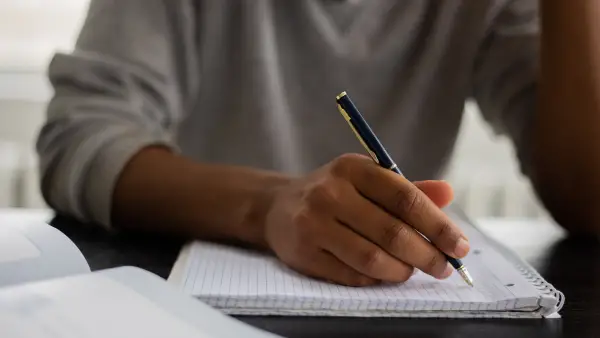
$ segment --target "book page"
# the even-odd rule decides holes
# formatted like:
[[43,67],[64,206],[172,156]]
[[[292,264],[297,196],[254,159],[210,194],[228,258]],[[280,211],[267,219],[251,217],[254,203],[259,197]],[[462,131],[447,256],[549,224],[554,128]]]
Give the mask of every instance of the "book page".
[[0,287],[53,278],[90,272],[89,265],[75,244],[65,235],[54,227],[42,222],[15,222],[0,224]]
[[40,282],[0,289],[0,326],[3,338],[51,338],[58,337],[71,338],[142,337],[153,338],[176,337],[205,338],[209,336],[190,324],[177,318],[154,303],[115,281],[97,274],[90,274],[63,279]]
[[39,256],[40,252],[34,244],[29,239],[12,227],[4,226],[0,226],[0,263],[4,263],[17,261],[35,258]]

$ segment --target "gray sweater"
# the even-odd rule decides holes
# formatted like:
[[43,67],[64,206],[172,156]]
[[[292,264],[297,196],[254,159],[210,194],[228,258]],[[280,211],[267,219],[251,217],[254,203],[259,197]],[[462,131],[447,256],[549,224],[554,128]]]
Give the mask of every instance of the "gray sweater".
[[439,177],[453,149],[466,98],[473,97],[493,129],[513,139],[523,170],[527,172],[529,133],[534,110],[538,29],[537,0],[362,0],[93,0],[73,53],[57,53],[49,67],[49,78],[56,92],[47,109],[47,121],[38,138],[43,197],[52,207],[86,221],[110,226],[111,198],[116,179],[129,159],[142,148],[154,144],[163,144],[197,161],[263,168],[297,174],[312,170],[345,152],[365,152],[336,109],[335,98],[341,91],[347,91],[409,179],[427,179]]

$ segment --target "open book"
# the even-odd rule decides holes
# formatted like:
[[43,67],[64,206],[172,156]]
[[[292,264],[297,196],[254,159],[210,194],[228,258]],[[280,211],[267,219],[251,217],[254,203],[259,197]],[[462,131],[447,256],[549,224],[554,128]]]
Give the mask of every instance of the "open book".
[[358,288],[340,286],[304,277],[288,269],[272,257],[257,253],[210,243],[198,242],[191,243],[183,249],[168,280],[179,287],[186,293],[197,297],[208,304],[231,314],[358,316],[439,317],[468,317],[533,318],[556,317],[564,302],[564,296],[514,253],[477,230],[462,214],[448,209],[448,213],[462,228],[470,240],[471,252],[463,261],[476,281],[472,289],[455,273],[449,279],[440,281],[420,272],[403,284]]
[[62,337],[93,338],[117,337],[230,338],[244,337],[253,338],[275,338],[276,336],[252,327],[228,316],[191,297],[184,295],[161,278],[147,271],[132,267],[123,267],[96,272],[92,272],[80,251],[69,239],[56,229],[44,223],[0,224],[0,337],[5,338],[39,338]]

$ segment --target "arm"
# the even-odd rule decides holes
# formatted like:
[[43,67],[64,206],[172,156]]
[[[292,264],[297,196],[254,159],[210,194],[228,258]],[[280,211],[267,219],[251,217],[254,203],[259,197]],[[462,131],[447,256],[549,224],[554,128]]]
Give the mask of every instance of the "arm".
[[600,154],[600,83],[600,4],[593,0],[568,2],[557,0],[539,1],[535,0],[521,1],[509,1],[494,17],[488,36],[484,39],[475,70],[474,93],[484,115],[498,132],[509,135],[515,144],[523,173],[530,178],[538,195],[557,222],[572,232],[598,232],[600,228]]
[[113,199],[113,220],[116,225],[137,230],[175,233],[194,238],[217,239],[239,241],[267,249],[263,228],[265,216],[272,201],[273,191],[285,184],[289,183],[290,179],[280,174],[248,168],[197,163],[173,153],[163,148],[154,147],[144,149],[131,159],[126,166],[117,182]]
[[303,177],[292,179],[276,173],[246,168],[193,162],[177,154],[172,138],[186,106],[194,98],[197,69],[184,60],[198,60],[193,49],[194,41],[183,28],[192,26],[185,14],[191,12],[185,0],[93,0],[88,17],[74,53],[57,57],[50,66],[50,77],[57,92],[48,109],[48,120],[39,137],[38,148],[41,157],[42,189],[46,200],[57,210],[90,222],[142,231],[161,232],[201,238],[239,241],[272,250],[282,261],[298,271],[320,278],[348,285],[365,285],[386,281],[404,281],[410,277],[415,267],[438,278],[446,278],[453,270],[440,250],[455,257],[464,257],[469,250],[468,242],[457,226],[439,209],[450,202],[452,193],[448,185],[441,182],[409,182],[393,172],[382,168],[365,156],[342,156]]
[[93,0],[73,54],[57,54],[49,66],[49,77],[56,92],[47,109],[47,121],[39,135],[37,147],[40,158],[43,194],[48,204],[58,211],[75,217],[84,222],[96,223],[107,227],[166,232],[198,237],[224,237],[262,244],[261,213],[271,188],[288,179],[276,174],[248,169],[192,163],[178,155],[173,135],[196,88],[198,69],[189,60],[195,59],[193,35],[188,27],[194,26],[190,14],[194,10],[186,0],[131,0],[125,1]]
[[571,231],[600,233],[600,2],[596,0],[566,1],[555,0],[540,1],[542,25],[541,40],[541,70],[539,80],[538,103],[539,107],[535,124],[534,153],[531,177],[542,199],[558,222],[569,227]]

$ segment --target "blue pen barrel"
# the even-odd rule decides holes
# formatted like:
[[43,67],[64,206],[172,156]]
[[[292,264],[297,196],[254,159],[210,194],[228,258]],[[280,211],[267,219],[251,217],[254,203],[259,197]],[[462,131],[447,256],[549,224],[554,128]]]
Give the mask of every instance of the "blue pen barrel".
[[372,155],[375,154],[377,162],[384,168],[392,170],[398,174],[403,175],[379,140],[375,135],[350,98],[344,93],[337,98],[337,102],[347,114],[350,118],[349,122],[356,130],[362,140]]

